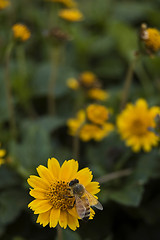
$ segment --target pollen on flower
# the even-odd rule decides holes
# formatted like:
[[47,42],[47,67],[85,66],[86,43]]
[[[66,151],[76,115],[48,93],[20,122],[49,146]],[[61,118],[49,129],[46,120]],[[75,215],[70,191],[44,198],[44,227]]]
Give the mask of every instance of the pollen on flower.
[[18,40],[24,41],[28,40],[30,38],[31,34],[29,30],[25,25],[21,24],[14,24],[12,28],[15,40],[16,39],[20,39]]
[[74,196],[71,195],[71,192],[68,185],[69,184],[64,181],[56,181],[55,183],[50,185],[49,189],[46,194],[47,197],[51,203],[53,207],[55,207],[57,209],[65,210],[73,208],[75,199]]

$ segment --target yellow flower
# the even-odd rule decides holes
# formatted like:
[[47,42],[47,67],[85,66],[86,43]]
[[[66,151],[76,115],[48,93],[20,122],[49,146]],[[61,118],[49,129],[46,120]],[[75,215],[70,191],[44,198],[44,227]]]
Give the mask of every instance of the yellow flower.
[[25,25],[21,24],[16,24],[12,26],[13,33],[15,38],[21,40],[21,41],[25,41],[29,39],[31,35],[30,31],[29,30]]
[[64,9],[60,10],[58,15],[62,18],[68,21],[73,22],[82,21],[83,19],[83,15],[79,10],[75,8],[76,9],[72,8],[74,9]]
[[68,119],[67,124],[67,125],[69,129],[69,134],[73,136],[76,136],[74,135],[78,134],[78,132],[85,121],[86,115],[84,110],[79,110],[79,112],[77,114],[76,118],[72,118]]
[[79,83],[77,79],[73,78],[69,78],[68,80],[67,78],[67,86],[73,90],[77,90],[79,87]]
[[155,118],[158,113],[160,113],[160,108],[158,107],[151,107],[149,110],[147,103],[144,99],[140,99],[136,101],[135,105],[131,104],[127,104],[126,108],[124,109],[117,119],[117,124],[118,130],[122,138],[122,139],[126,141],[126,145],[131,147],[134,152],[138,152],[141,148],[145,151],[148,152],[151,150],[152,146],[156,146],[158,143],[159,138],[155,134],[154,132],[150,131],[149,132],[149,128],[154,128],[156,124],[155,122]]
[[3,159],[6,154],[6,150],[2,149],[0,149],[0,166],[5,163],[5,160]]
[[141,27],[141,38],[145,43],[146,48],[154,52],[158,52],[156,51],[160,50],[160,31],[154,28],[147,28],[146,24],[142,24]]
[[10,1],[6,0],[0,0],[0,10],[3,9],[4,9],[11,5]]
[[[52,159],[48,159],[48,168],[41,165],[37,168],[38,176],[31,175],[28,179],[28,183],[32,188],[30,191],[30,195],[35,198],[28,206],[30,208],[34,211],[34,214],[39,214],[37,219],[37,223],[39,223],[45,227],[48,223],[50,227],[56,227],[58,223],[64,230],[67,226],[75,231],[79,225],[78,216],[74,202],[75,202],[75,198],[71,193],[69,186],[69,182],[74,179],[79,180],[79,183],[83,185],[88,192],[94,196],[96,194],[100,191],[98,182],[92,182],[93,175],[89,168],[85,168],[79,171],[78,170],[78,162],[73,159],[64,162],[60,168],[59,162],[54,158],[50,158]],[[92,219],[94,215],[93,209],[91,207],[91,214],[90,219]]]
[[100,125],[104,124],[105,121],[108,120],[109,116],[109,110],[104,106],[97,104],[92,104],[88,106],[86,110],[87,116],[90,121],[96,124],[100,124]]
[[80,75],[80,81],[82,84],[83,85],[86,87],[90,87],[94,85],[97,79],[96,75],[94,73],[87,71],[86,71],[81,74]]
[[88,94],[89,98],[96,100],[104,101],[104,100],[108,99],[109,95],[107,92],[99,88],[93,88],[89,90],[88,89]]
[[77,6],[77,3],[73,0],[48,0],[48,1],[61,3],[67,7],[69,8],[73,8]]
[[113,124],[109,123],[105,123],[101,126],[100,126],[93,124],[86,124],[81,128],[80,133],[80,139],[83,141],[89,141],[93,139],[93,140],[98,141],[102,140],[104,137],[108,136],[111,131],[113,131],[114,127]]

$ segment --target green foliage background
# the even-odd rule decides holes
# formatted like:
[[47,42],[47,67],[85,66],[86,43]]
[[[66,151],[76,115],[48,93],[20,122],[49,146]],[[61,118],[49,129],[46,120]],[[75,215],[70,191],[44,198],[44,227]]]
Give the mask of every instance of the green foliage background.
[[[113,123],[119,111],[126,74],[129,66],[133,60],[135,52],[139,49],[139,41],[138,36],[141,23],[145,22],[152,27],[160,28],[160,1],[134,0],[125,0],[121,1],[111,0],[77,0],[79,7],[85,17],[84,21],[77,23],[68,23],[58,17],[57,13],[61,6],[47,1],[39,0],[14,0],[9,8],[0,11],[0,129],[0,140],[2,147],[7,150],[8,162],[0,167],[0,240],[43,240],[56,239],[56,229],[44,228],[37,224],[35,215],[27,208],[27,204],[32,200],[28,193],[27,177],[31,174],[36,174],[36,168],[39,164],[46,165],[48,157],[56,157],[61,163],[66,159],[74,158],[73,149],[73,138],[68,135],[66,124],[67,119],[74,116],[76,112],[82,105],[82,96],[78,96],[67,87],[66,82],[67,77],[76,77],[82,72],[88,70],[93,71],[101,81],[104,87],[111,95],[106,105],[114,110],[113,117]],[[74,233],[68,229],[63,231],[63,239],[88,240],[160,240],[160,227],[160,157],[159,146],[148,153],[142,152],[135,154],[121,141],[119,135],[115,132],[101,142],[80,142],[80,154],[79,158],[80,168],[88,166],[93,172],[95,179],[114,172],[125,169],[132,169],[130,176],[117,179],[101,184],[100,200],[104,206],[104,211],[96,213],[94,220],[85,223],[81,221],[79,229]],[[144,53],[134,69],[133,82],[129,92],[128,101],[134,101],[141,97],[145,98],[151,106],[160,104],[160,58],[158,53],[153,59]],[[31,37],[27,42],[14,45],[11,55],[8,70],[6,64],[6,53],[13,38],[11,27],[18,22],[25,23],[31,31]],[[6,71],[9,71],[9,79],[11,86],[17,131],[15,139],[12,134],[10,124],[11,120],[8,105],[5,85]],[[59,26],[70,36],[71,40],[60,44],[55,40],[46,36],[48,29]],[[56,73],[57,77],[53,91],[55,103],[55,115],[48,114],[47,104],[48,100],[48,87],[51,75]],[[59,59],[55,61],[57,50],[60,55]]]

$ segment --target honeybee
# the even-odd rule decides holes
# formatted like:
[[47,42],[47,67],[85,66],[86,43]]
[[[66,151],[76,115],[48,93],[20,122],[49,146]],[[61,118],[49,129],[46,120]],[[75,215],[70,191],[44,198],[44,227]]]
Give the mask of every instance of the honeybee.
[[80,184],[78,179],[73,179],[73,180],[69,182],[69,187],[70,187],[72,192],[71,193],[75,198],[75,203],[77,212],[80,218],[86,221],[89,219],[90,215],[90,206],[93,206],[100,210],[103,210],[103,207],[99,201],[92,195],[88,192],[82,184]]

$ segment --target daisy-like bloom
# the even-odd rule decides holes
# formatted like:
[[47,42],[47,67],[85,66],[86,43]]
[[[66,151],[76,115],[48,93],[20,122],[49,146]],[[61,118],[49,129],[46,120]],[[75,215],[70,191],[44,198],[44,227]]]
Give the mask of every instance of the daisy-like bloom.
[[156,51],[160,50],[160,31],[154,28],[147,28],[147,25],[146,24],[142,24],[141,27],[141,38],[144,42],[147,49],[152,51],[154,52],[158,52]]
[[0,149],[0,166],[5,163],[4,157],[6,154],[6,150],[2,149]]
[[107,92],[99,88],[90,88],[92,89],[88,90],[88,97],[95,100],[104,101],[107,99],[108,99],[109,95]]
[[68,119],[67,124],[67,125],[69,129],[69,133],[70,135],[75,136],[77,134],[81,127],[84,123],[86,119],[86,115],[84,110],[79,110],[77,114],[76,118],[72,118]]
[[80,82],[81,82],[83,86],[87,87],[91,87],[96,83],[97,79],[96,75],[93,73],[89,71],[86,71],[80,74]]
[[74,8],[78,5],[77,4],[74,0],[48,0],[46,1],[56,2],[60,3],[69,8]]
[[99,126],[95,124],[86,124],[81,128],[80,133],[80,139],[83,141],[87,141],[85,142],[92,140],[92,139],[96,141],[100,141],[105,137],[109,135],[112,130],[113,132],[114,126],[114,125],[110,123],[106,123],[108,122],[105,123],[101,126]]
[[[75,179],[79,180],[79,183],[83,185],[88,192],[94,196],[100,191],[98,182],[92,182],[93,175],[89,168],[85,168],[78,171],[78,162],[73,159],[64,162],[60,168],[59,162],[54,158],[50,158],[52,159],[48,159],[48,168],[41,165],[37,168],[38,176],[31,175],[28,179],[28,182],[32,189],[30,189],[30,195],[35,198],[28,206],[34,211],[34,214],[38,214],[37,223],[39,223],[45,227],[48,223],[50,227],[56,227],[58,223],[64,230],[67,226],[71,229],[75,231],[79,226],[78,216],[74,202],[75,202],[75,197],[71,193],[69,185],[69,182]],[[90,219],[92,219],[94,215],[94,211],[91,207],[91,214]]]
[[64,9],[60,10],[58,15],[62,18],[68,21],[73,22],[82,21],[84,19],[83,15],[78,9],[74,8],[72,9]]
[[73,78],[69,78],[68,80],[67,78],[67,85],[70,89],[75,90],[79,89],[80,85],[79,86],[79,81],[77,79]]
[[126,145],[131,147],[134,152],[138,152],[141,148],[142,149],[147,152],[151,151],[152,146],[156,146],[158,143],[159,138],[154,132],[149,130],[151,128],[155,128],[156,122],[155,124],[155,119],[156,115],[160,113],[160,108],[155,106],[150,108],[149,108],[147,103],[144,99],[140,99],[136,101],[135,105],[129,103],[119,116],[118,115],[117,122],[117,127],[122,139],[126,141]]
[[11,5],[10,1],[8,0],[0,0],[0,10],[3,9],[4,9]]
[[104,106],[97,104],[92,104],[88,106],[86,110],[87,116],[90,121],[96,124],[100,124],[100,125],[104,124],[105,121],[108,120],[109,116],[109,112],[110,113],[108,109]]
[[14,38],[22,41],[25,41],[29,39],[31,35],[30,30],[27,28],[28,27],[22,24],[15,24],[14,26],[13,24],[12,31],[13,29]]

